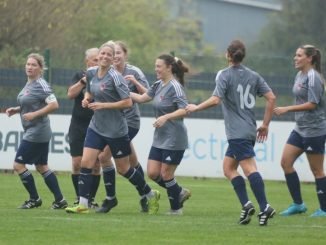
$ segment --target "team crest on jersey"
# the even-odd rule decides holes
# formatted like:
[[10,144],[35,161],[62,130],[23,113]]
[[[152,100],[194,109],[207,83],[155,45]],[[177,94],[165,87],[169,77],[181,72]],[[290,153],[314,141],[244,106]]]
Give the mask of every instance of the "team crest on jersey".
[[160,101],[163,101],[164,100],[164,96],[161,95],[160,97]]
[[25,90],[23,94],[25,95],[23,96],[26,96],[30,94],[30,92],[27,88],[27,90]]
[[100,89],[101,91],[105,90],[106,87],[104,83],[101,83],[100,85]]
[[303,84],[302,83],[298,83],[297,86],[299,89],[303,88]]

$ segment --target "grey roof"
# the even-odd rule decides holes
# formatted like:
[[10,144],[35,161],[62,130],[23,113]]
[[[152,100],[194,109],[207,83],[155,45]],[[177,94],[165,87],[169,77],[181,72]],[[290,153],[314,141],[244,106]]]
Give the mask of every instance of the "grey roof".
[[219,0],[217,1],[223,2],[245,5],[254,7],[268,9],[277,11],[281,11],[282,9],[282,5],[280,0]]

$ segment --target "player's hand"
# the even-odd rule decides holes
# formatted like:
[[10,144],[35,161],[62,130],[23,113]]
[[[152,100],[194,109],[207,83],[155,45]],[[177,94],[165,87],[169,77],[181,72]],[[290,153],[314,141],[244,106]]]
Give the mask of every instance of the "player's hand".
[[84,76],[79,80],[82,85],[85,86],[86,86],[87,81],[86,80],[86,76]]
[[82,101],[82,107],[84,108],[88,108],[88,105],[93,101],[89,98],[84,98]]
[[28,112],[30,113],[26,113],[22,115],[22,118],[27,121],[31,121],[35,119],[36,117],[36,116],[35,112]]
[[185,109],[188,114],[192,113],[193,112],[197,111],[198,107],[198,105],[194,104],[188,104],[186,108]]
[[273,112],[278,116],[279,116],[288,112],[288,111],[287,107],[278,107],[274,108]]
[[126,75],[124,78],[125,80],[130,81],[133,83],[136,83],[137,81],[134,76],[135,75]]
[[93,102],[88,104],[88,108],[94,111],[102,109],[106,108],[105,107],[104,103],[97,102]]
[[269,132],[268,126],[264,125],[261,125],[257,130],[257,142],[261,143],[267,140],[268,134],[268,130]]
[[15,107],[11,107],[6,110],[6,114],[9,118],[10,117],[15,114],[17,113],[17,111]]
[[153,122],[153,127],[158,128],[162,127],[166,122],[168,120],[165,115],[158,117],[154,123]]

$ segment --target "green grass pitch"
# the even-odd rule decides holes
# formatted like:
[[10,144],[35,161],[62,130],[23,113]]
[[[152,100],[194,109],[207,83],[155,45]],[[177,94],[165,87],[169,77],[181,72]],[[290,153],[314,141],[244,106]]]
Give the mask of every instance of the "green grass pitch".
[[[177,177],[179,184],[192,190],[192,197],[185,203],[183,216],[171,216],[165,215],[169,208],[166,191],[151,181],[147,182],[153,187],[161,192],[160,209],[157,215],[147,215],[139,212],[139,200],[136,191],[128,181],[121,177],[117,176],[117,196],[119,204],[107,214],[98,214],[93,211],[89,214],[78,215],[74,214],[68,214],[63,210],[51,210],[50,208],[53,198],[39,174],[33,172],[37,187],[43,202],[42,207],[30,210],[22,210],[16,209],[28,196],[17,175],[9,173],[0,173],[0,245],[23,244],[46,244],[51,245],[62,244],[201,244],[323,244],[326,239],[326,218],[312,218],[308,216],[318,208],[314,184],[310,183],[302,184],[302,193],[308,209],[308,213],[291,217],[282,217],[278,215],[271,219],[267,227],[259,227],[256,214],[248,226],[237,225],[241,207],[230,183],[226,179]],[[285,182],[265,181],[266,191],[269,203],[279,212],[290,204],[290,199]],[[59,173],[57,176],[64,195],[71,205],[75,197],[69,173]],[[96,199],[99,204],[105,196],[102,179]],[[250,197],[257,209],[259,208],[246,182]]]

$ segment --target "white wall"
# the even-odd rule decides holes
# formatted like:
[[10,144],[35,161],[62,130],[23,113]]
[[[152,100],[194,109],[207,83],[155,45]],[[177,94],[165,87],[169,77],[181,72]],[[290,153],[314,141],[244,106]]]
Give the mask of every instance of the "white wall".
[[[177,170],[177,175],[182,176],[213,177],[223,177],[222,162],[225,151],[227,147],[227,143],[224,131],[224,120],[192,119],[185,120],[188,129],[189,141],[189,148],[186,152],[183,160]],[[258,168],[264,178],[274,180],[284,180],[284,176],[279,163],[283,147],[289,134],[294,127],[294,123],[290,122],[272,122],[270,126],[269,140],[263,144],[256,144],[256,157]],[[49,165],[53,170],[71,171],[71,162],[69,152],[69,145],[67,142],[67,134],[70,121],[70,116],[66,115],[50,115],[53,136],[50,144]],[[16,150],[22,137],[22,129],[18,115],[9,118],[4,114],[0,114],[0,169],[12,169],[12,164]],[[154,118],[142,118],[140,131],[134,140],[134,144],[140,161],[145,170],[148,153],[152,143],[153,129],[152,125]],[[313,177],[309,169],[309,165],[304,155],[296,163],[296,168],[301,179],[305,181],[313,181]]]

